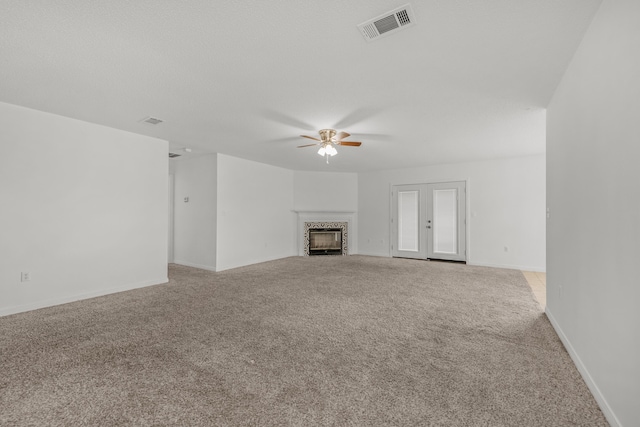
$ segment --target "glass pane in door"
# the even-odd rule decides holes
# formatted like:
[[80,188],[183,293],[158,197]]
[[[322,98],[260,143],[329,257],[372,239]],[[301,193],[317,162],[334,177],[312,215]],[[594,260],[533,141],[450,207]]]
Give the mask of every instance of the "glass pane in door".
[[419,247],[419,191],[400,191],[398,194],[398,250],[403,251],[408,251],[419,252]]
[[433,247],[435,253],[439,253],[456,254],[458,250],[457,246],[458,238],[457,233],[458,227],[457,220],[458,216],[457,209],[457,188],[451,189],[434,190],[433,195]]

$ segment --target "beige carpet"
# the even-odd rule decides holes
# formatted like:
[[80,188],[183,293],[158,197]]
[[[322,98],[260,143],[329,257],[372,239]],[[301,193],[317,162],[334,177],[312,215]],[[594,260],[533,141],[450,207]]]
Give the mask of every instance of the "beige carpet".
[[170,283],[0,318],[0,426],[114,426],[118,425],[325,426],[604,426],[608,425],[519,271],[410,260],[354,256],[290,258],[217,273],[177,266],[170,267]]

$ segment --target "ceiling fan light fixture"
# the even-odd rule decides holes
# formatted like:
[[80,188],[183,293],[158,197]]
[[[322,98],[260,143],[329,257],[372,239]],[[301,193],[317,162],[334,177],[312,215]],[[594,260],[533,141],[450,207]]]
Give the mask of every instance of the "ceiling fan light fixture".
[[322,145],[318,152],[319,155],[323,156],[327,155],[328,156],[334,156],[338,153],[334,146],[330,143],[325,143],[327,144]]

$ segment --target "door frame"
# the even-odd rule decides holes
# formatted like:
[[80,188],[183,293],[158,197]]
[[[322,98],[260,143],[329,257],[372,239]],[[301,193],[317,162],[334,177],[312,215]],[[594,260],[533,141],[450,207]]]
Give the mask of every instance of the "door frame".
[[471,210],[470,197],[472,184],[470,177],[460,178],[454,178],[447,179],[430,179],[411,182],[390,182],[388,187],[389,201],[389,215],[388,228],[389,244],[388,249],[389,257],[393,257],[393,253],[392,246],[394,241],[393,236],[393,226],[392,219],[394,214],[393,197],[393,191],[394,187],[408,185],[416,185],[439,184],[454,182],[465,182],[464,204],[465,222],[465,228],[464,235],[466,256],[464,261],[468,264],[471,264],[472,252],[472,246],[470,237],[471,233]]
[[174,263],[174,247],[175,207],[175,174],[169,174],[168,181],[168,238],[167,263]]

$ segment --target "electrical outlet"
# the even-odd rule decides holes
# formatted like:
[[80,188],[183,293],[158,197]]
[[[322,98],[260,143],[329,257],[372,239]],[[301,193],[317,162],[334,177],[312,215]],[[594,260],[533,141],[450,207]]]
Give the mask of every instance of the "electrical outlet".
[[31,277],[30,272],[22,272],[21,275],[21,282],[26,282],[31,280]]

